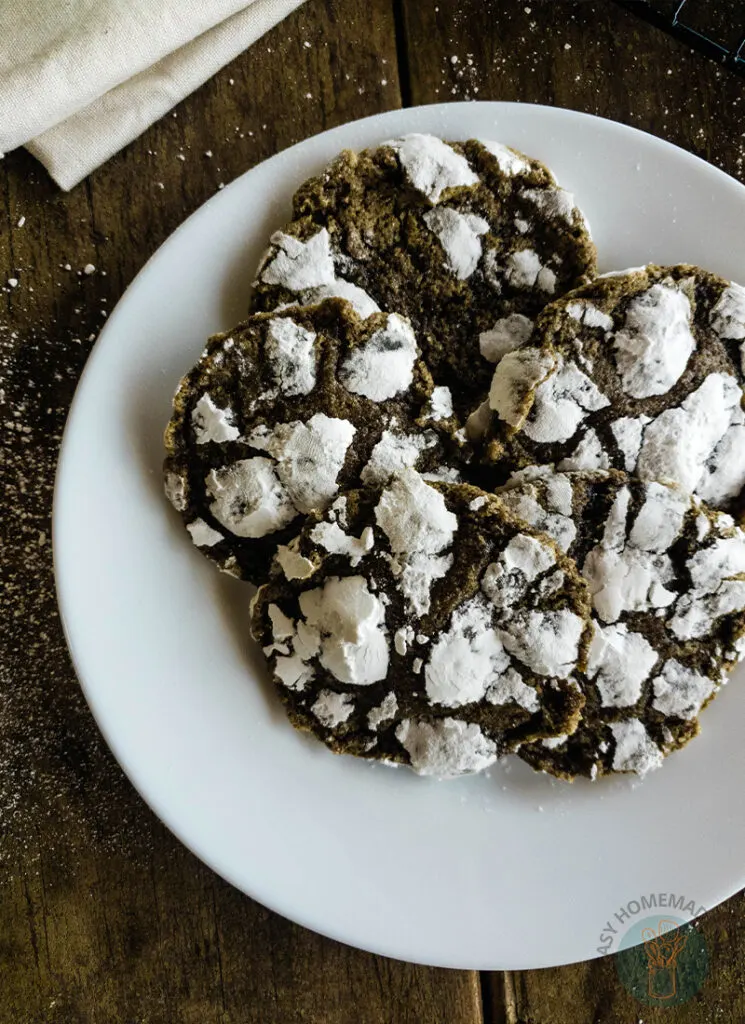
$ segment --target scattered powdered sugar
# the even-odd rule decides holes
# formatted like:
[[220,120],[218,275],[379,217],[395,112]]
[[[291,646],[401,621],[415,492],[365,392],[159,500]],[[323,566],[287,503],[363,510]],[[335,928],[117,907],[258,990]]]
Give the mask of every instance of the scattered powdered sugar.
[[530,338],[533,327],[533,322],[525,316],[519,313],[513,313],[501,319],[497,320],[491,329],[480,333],[479,338],[479,347],[482,356],[490,362],[497,363],[508,353],[524,346]]
[[203,519],[197,518],[186,527],[192,538],[193,543],[199,547],[211,547],[218,543],[224,539],[222,534],[208,525]]
[[350,353],[343,362],[339,376],[347,390],[379,402],[392,398],[409,387],[413,379],[413,370],[417,354],[416,338],[409,322],[396,314],[389,314],[386,325],[373,333],[364,344]]
[[411,768],[420,775],[448,778],[480,772],[495,762],[497,758],[496,744],[485,736],[478,725],[451,718],[443,718],[432,723],[406,719],[396,728],[396,737],[409,755]]
[[739,341],[745,339],[745,288],[738,284],[732,282],[723,292],[710,314],[710,324],[719,337],[725,340],[735,340]]
[[329,417],[322,413],[316,413],[306,423],[298,422],[276,424],[271,430],[265,426],[258,427],[247,440],[254,447],[268,452],[277,462],[273,468],[294,508],[302,512],[326,508],[338,491],[337,478],[344,464],[347,451],[357,430],[348,420]]
[[655,698],[651,704],[655,709],[666,715],[686,720],[694,719],[716,688],[716,684],[710,679],[686,667],[676,660],[672,659],[665,662],[661,672],[652,682]]
[[305,395],[312,391],[316,382],[315,333],[296,323],[290,317],[278,317],[269,321],[266,338],[266,351],[271,364],[274,380],[282,393],[290,396]]
[[459,280],[464,280],[471,276],[476,269],[482,254],[482,244],[479,238],[490,230],[490,224],[483,218],[471,213],[463,213],[448,207],[437,207],[424,214],[424,220],[428,227],[437,237],[446,253],[448,265]]
[[311,711],[322,725],[330,729],[334,728],[346,721],[354,712],[354,698],[347,694],[342,694],[325,689],[320,691],[316,700],[311,707]]
[[553,356],[533,347],[527,347],[506,354],[497,365],[491,383],[489,395],[489,406],[499,418],[517,430],[523,425],[531,407],[534,391],[555,369],[556,361]]
[[505,276],[510,285],[517,289],[523,289],[535,287],[552,295],[555,291],[556,275],[550,268],[543,266],[537,253],[531,249],[524,249],[513,253],[507,258]]
[[503,144],[488,140],[479,140],[482,146],[490,153],[494,156],[502,173],[511,176],[529,171],[530,167],[529,163],[519,153]]
[[415,470],[405,470],[394,478],[392,482],[382,493],[375,510],[376,522],[388,538],[392,552],[391,570],[400,576],[400,588],[411,608],[418,615],[426,614],[429,608],[431,584],[446,574],[452,563],[452,555],[444,556],[439,554],[451,545],[458,526],[457,517],[447,509],[443,495],[425,482]]
[[301,292],[308,289],[335,284],[335,273],[328,231],[323,228],[305,242],[279,231],[272,235],[270,241],[274,249],[270,249],[260,270],[260,280],[266,284],[280,286],[292,292]]
[[385,604],[368,587],[368,583],[361,575],[342,578],[330,577],[322,587],[302,593],[299,598],[300,609],[308,625],[320,631],[321,643],[319,659],[322,666],[343,683],[358,685],[369,685],[386,677],[388,667],[389,653],[385,627]]
[[443,192],[449,189],[476,185],[479,180],[464,156],[458,153],[443,141],[435,136],[423,134],[411,134],[385,143],[396,151],[400,163],[413,187],[424,194],[434,204],[438,203]]
[[665,282],[654,285],[629,303],[623,327],[616,332],[613,341],[622,387],[627,394],[638,399],[667,393],[681,377],[696,346],[696,341],[691,330],[691,307],[688,297],[681,288]]
[[[532,440],[538,443],[563,442],[572,437],[588,413],[607,407],[611,402],[598,388],[594,382],[573,362],[564,362],[562,358],[558,357],[554,371],[535,391],[533,407],[522,431]],[[497,367],[496,375],[503,363]]]
[[595,681],[603,707],[629,707],[641,698],[643,682],[648,678],[658,659],[658,654],[643,635],[629,630],[624,623],[604,627],[595,622],[588,657],[587,676]]
[[588,300],[576,300],[566,304],[565,309],[566,314],[590,328],[599,328],[605,332],[613,331],[614,323],[613,318],[604,313]]
[[371,526],[366,527],[359,538],[348,535],[341,529],[337,523],[321,522],[314,527],[310,534],[311,540],[325,548],[329,553],[348,556],[352,567],[357,566],[364,556],[371,551],[374,545],[374,532]]
[[535,690],[524,683],[511,664],[511,660],[493,626],[494,611],[479,594],[453,611],[449,631],[442,633],[432,647],[424,670],[426,693],[433,704],[452,708],[479,701],[486,696],[494,703],[506,703],[511,699],[531,711],[538,711],[539,703]]
[[229,409],[220,409],[213,401],[209,393],[204,393],[197,402],[192,412],[192,422],[196,443],[203,444],[210,442],[220,443],[237,440],[241,432],[233,423],[233,412]]
[[277,476],[274,462],[261,456],[237,461],[230,465],[210,471],[206,481],[206,492],[214,499],[210,505],[210,512],[227,530],[239,537],[262,537],[289,524],[297,516],[297,509]]
[[538,209],[544,218],[551,218],[562,219],[572,226],[574,221],[573,216],[576,208],[573,195],[562,188],[554,186],[541,189],[524,189],[520,191],[520,197],[529,201]]
[[579,645],[585,626],[584,620],[569,609],[560,609],[555,611],[541,611],[527,610],[515,612],[512,616],[499,630],[499,634],[507,650],[537,674],[566,680],[575,670],[579,653]]
[[368,486],[382,486],[388,483],[395,474],[405,469],[416,467],[419,457],[423,451],[434,446],[438,442],[435,434],[427,431],[416,434],[397,434],[389,430],[384,430],[380,439],[373,448],[370,458],[361,473],[361,482]]
[[637,717],[623,721],[611,723],[610,727],[616,744],[612,766],[615,771],[630,771],[642,776],[652,770],[659,768],[663,762],[663,754],[649,736],[642,722]]
[[394,718],[398,709],[398,701],[395,693],[391,690],[383,699],[380,705],[370,710],[367,717],[368,726],[371,731],[376,731],[381,724]]

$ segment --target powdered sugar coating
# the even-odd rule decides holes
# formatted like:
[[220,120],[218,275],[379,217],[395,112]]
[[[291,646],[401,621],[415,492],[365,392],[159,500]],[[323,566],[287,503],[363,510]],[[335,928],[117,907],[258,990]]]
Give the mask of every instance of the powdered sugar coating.
[[524,346],[530,338],[533,327],[533,321],[519,313],[514,313],[496,321],[493,327],[487,331],[481,332],[479,336],[479,347],[482,356],[490,362],[497,363],[508,353]]
[[605,332],[609,332],[613,330],[614,324],[613,318],[599,309],[590,302],[584,300],[568,302],[565,308],[567,315],[591,328],[598,328]]
[[565,441],[572,437],[589,412],[605,408],[611,401],[601,392],[593,381],[573,362],[558,359],[553,372],[535,390],[533,409],[523,426],[523,431],[530,439],[539,443],[547,443]]
[[347,721],[354,710],[354,700],[349,694],[342,694],[329,690],[322,690],[310,710],[324,726],[331,729]]
[[455,188],[467,187],[477,184],[479,180],[478,176],[471,168],[466,158],[440,139],[431,135],[413,133],[387,143],[397,154],[400,163],[410,183],[433,203],[438,203],[444,191]]
[[302,593],[299,598],[300,609],[308,625],[319,630],[321,635],[320,663],[341,682],[360,686],[369,685],[385,677],[388,669],[389,652],[385,628],[385,607],[379,597],[369,591],[367,582],[361,575],[341,578],[331,577],[322,587]]
[[541,189],[522,189],[519,195],[534,205],[544,218],[564,220],[569,226],[573,225],[576,206],[572,194],[556,185]]
[[666,393],[678,381],[685,370],[690,356],[697,346],[691,330],[691,307],[689,299],[680,286],[663,282],[655,284],[629,303],[623,327],[616,332],[613,341],[623,391],[635,398],[643,398]]
[[448,778],[480,772],[497,760],[497,745],[485,736],[478,725],[451,718],[443,718],[432,723],[407,719],[396,728],[396,737],[409,755],[411,768],[420,775]]
[[272,367],[276,383],[280,391],[287,395],[305,395],[312,391],[316,382],[315,342],[316,334],[287,317],[277,317],[269,321],[266,336],[266,351]]
[[655,709],[666,715],[686,720],[693,720],[716,689],[712,680],[689,668],[674,659],[666,661],[660,673],[653,681],[654,698],[652,705]]
[[414,364],[417,356],[416,338],[409,322],[396,314],[389,314],[386,326],[375,331],[360,348],[353,350],[346,358],[340,370],[340,379],[348,390],[377,402],[392,398],[408,388],[412,384]]
[[362,319],[366,319],[375,313],[380,312],[380,308],[373,298],[359,286],[342,278],[336,277],[332,283],[323,285],[303,291],[302,298],[303,304],[312,305],[330,298],[338,298],[348,301]]
[[482,244],[479,238],[490,230],[490,225],[484,218],[471,213],[462,213],[449,207],[437,207],[424,214],[424,221],[440,242],[446,254],[448,266],[459,280],[464,280],[470,277],[476,269],[482,254]]
[[274,249],[270,251],[260,271],[260,280],[267,284],[277,285],[293,292],[301,292],[308,289],[332,285],[335,280],[334,264],[330,246],[330,237],[326,228],[321,228],[317,233],[305,241],[279,231],[272,235],[270,241]]
[[203,519],[199,518],[186,525],[187,529],[191,536],[193,543],[198,547],[211,547],[218,543],[224,539],[222,534],[208,525]]
[[710,318],[711,326],[722,339],[739,341],[745,339],[745,288],[735,283],[730,283],[725,289],[711,312]]
[[745,482],[745,446],[732,453],[735,457],[727,469],[724,480],[716,471],[718,449],[729,432],[740,438],[745,418],[741,406],[743,395],[741,387],[731,375],[712,373],[677,408],[665,410],[643,429],[643,439],[635,470],[641,478],[673,482],[714,504],[724,504]]
[[616,771],[630,771],[642,776],[660,767],[663,762],[663,754],[659,747],[652,741],[640,719],[632,718],[628,720],[610,723],[610,728],[615,741],[615,749],[612,768]]
[[431,648],[424,670],[426,692],[432,704],[453,708],[480,701],[485,697],[493,703],[506,704],[510,699],[532,712],[539,711],[539,701],[536,691],[525,683],[515,670],[494,626],[496,617],[493,608],[478,594],[453,613],[449,630],[441,635]]
[[379,706],[375,707],[368,713],[367,720],[368,726],[371,731],[376,731],[381,724],[391,720],[394,718],[398,709],[398,701],[395,692],[391,691],[385,697]]
[[522,249],[513,253],[507,258],[505,276],[512,288],[520,289],[534,288],[552,295],[555,291],[556,275],[551,269],[543,265],[537,252],[532,249]]
[[351,566],[357,566],[361,560],[374,547],[374,535],[371,527],[366,527],[359,538],[346,534],[337,523],[321,522],[314,527],[310,534],[311,539],[332,554],[344,555],[349,557]]
[[188,484],[186,478],[183,474],[169,471],[164,474],[164,492],[167,499],[177,511],[182,512],[187,508],[187,494]]
[[338,491],[337,478],[346,458],[346,454],[357,429],[347,420],[330,417],[322,413],[316,413],[306,423],[298,422],[276,424],[271,430],[266,426],[255,429],[248,441],[254,447],[269,453],[275,461],[276,473],[295,509],[303,513],[326,507]]
[[556,365],[555,357],[532,347],[526,347],[506,354],[497,365],[492,381],[489,394],[489,407],[496,413],[498,417],[514,429],[518,429],[524,424],[531,405],[535,389],[550,376]]
[[529,163],[516,151],[503,144],[489,140],[479,140],[481,144],[490,154],[494,156],[502,173],[509,176],[521,174],[529,171],[530,167]]
[[575,672],[579,654],[579,646],[585,627],[584,619],[567,608],[554,611],[520,611],[513,615],[498,632],[506,649],[537,674],[558,679],[567,679]]
[[375,510],[376,522],[388,538],[394,558],[391,563],[391,570],[400,576],[400,588],[412,610],[418,615],[425,614],[429,607],[431,585],[435,580],[443,577],[452,564],[452,556],[442,554],[452,543],[458,524],[457,517],[447,509],[443,495],[426,484],[419,474],[411,469],[397,475],[389,487],[383,491]]
[[210,442],[221,443],[237,440],[241,432],[233,423],[234,415],[231,409],[220,409],[214,402],[209,394],[205,393],[200,398],[192,411],[192,424],[197,444],[205,444]]
[[256,457],[237,461],[227,466],[210,471],[205,483],[206,492],[213,500],[210,505],[210,512],[224,527],[237,537],[260,538],[287,525],[297,516],[297,509],[290,496],[275,472],[275,465],[270,459]]
[[420,455],[428,448],[434,446],[437,442],[436,436],[429,432],[410,434],[396,433],[390,430],[385,430],[373,449],[369,460],[362,470],[360,478],[362,483],[369,486],[381,486],[387,483],[393,475],[409,468],[415,468]]
[[453,401],[451,389],[446,386],[436,386],[433,390],[431,395],[429,412],[426,417],[434,421],[438,421],[450,418],[453,414]]
[[588,656],[587,676],[595,682],[600,695],[601,704],[605,707],[627,707],[638,703],[642,693],[642,686],[659,660],[659,655],[642,634],[630,631],[625,624],[616,624],[605,627],[596,622],[593,628],[593,635]]

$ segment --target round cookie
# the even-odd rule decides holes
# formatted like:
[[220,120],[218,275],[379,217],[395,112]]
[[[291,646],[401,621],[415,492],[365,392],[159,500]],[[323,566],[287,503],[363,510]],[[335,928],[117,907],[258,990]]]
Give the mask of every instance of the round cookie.
[[581,676],[586,702],[580,725],[571,736],[523,746],[519,754],[534,767],[567,778],[630,770],[641,774],[660,765],[664,756],[687,742],[698,730],[697,717],[745,651],[745,534],[726,513],[717,512],[674,487],[637,479],[617,471],[556,472],[550,467],[534,467],[515,474],[499,497],[514,513],[555,539],[559,547],[575,560],[589,587],[593,608],[593,633],[586,672]]
[[311,732],[335,752],[410,765],[417,773],[447,777],[482,770],[504,752],[535,738],[560,735],[575,728],[583,702],[574,674],[584,666],[589,632],[589,605],[585,583],[551,540],[513,517],[497,499],[465,484],[428,483],[415,470],[405,470],[381,490],[356,491],[340,496],[324,514],[308,522],[293,548],[293,560],[277,560],[271,581],[259,590],[252,611],[252,632],[263,648],[288,715],[297,728]]
[[418,352],[415,336],[408,322],[397,315],[378,313],[362,321],[346,301],[329,300],[317,306],[255,315],[229,333],[213,337],[196,366],[183,379],[174,398],[174,412],[165,434],[164,482],[167,496],[180,512],[195,544],[224,570],[252,582],[263,582],[276,549],[298,533],[308,512],[329,506],[341,488],[382,484],[396,470],[410,465],[448,479],[458,479],[457,471],[448,466],[441,437],[432,427],[451,412],[445,388],[435,388]]
[[436,384],[449,385],[457,374],[456,411],[470,411],[475,398],[487,389],[495,360],[529,334],[533,319],[549,300],[591,279],[595,268],[595,250],[585,221],[569,193],[558,187],[550,171],[542,163],[490,141],[447,142],[430,135],[412,134],[360,152],[343,151],[322,173],[303,184],[294,197],[292,222],[274,235],[257,271],[252,309],[270,310],[289,302],[312,302],[332,294],[351,300],[363,317],[378,309],[399,312],[412,321]]
[[601,278],[554,303],[541,314],[529,343],[507,355],[496,367],[487,403],[468,421],[468,435],[485,440],[486,461],[496,461],[498,470],[551,462],[563,470],[619,468],[646,479],[675,483],[717,508],[740,510],[745,479],[745,411],[743,407],[745,320],[745,289],[698,268],[682,265],[671,267],[652,266]]

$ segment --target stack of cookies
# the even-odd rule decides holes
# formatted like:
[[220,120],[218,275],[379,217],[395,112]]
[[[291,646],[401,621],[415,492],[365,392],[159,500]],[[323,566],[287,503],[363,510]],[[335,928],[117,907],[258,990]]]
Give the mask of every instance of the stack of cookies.
[[250,621],[291,722],[337,752],[409,767],[441,779],[478,771],[512,752],[534,768],[567,779],[652,770],[698,733],[699,717],[745,652],[745,533],[738,526],[745,486],[745,289],[694,266],[645,267],[597,278],[595,249],[583,214],[542,163],[492,141],[453,142],[412,134],[359,153],[346,152],[296,192],[292,222],[273,235],[259,266],[248,319],[226,334],[215,336],[178,389],[166,434],[165,489],[197,547],[222,570],[257,586]]

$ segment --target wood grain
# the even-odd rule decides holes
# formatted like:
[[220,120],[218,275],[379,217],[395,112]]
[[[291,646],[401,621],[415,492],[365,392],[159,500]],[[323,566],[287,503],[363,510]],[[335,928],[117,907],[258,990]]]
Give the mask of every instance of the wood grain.
[[302,8],[71,193],[61,194],[38,165],[21,150],[0,161],[0,424],[3,432],[0,454],[0,538],[5,562],[0,584],[0,1024],[441,1024],[477,1024],[482,1020],[478,976],[406,965],[347,948],[286,922],[237,892],[194,858],[160,825],[131,788],[98,736],[69,664],[55,606],[49,541],[52,486],[57,446],[73,390],[97,332],[129,281],[172,230],[223,183],[293,142],[339,123],[400,105],[393,12],[389,0],[309,0]]
[[[743,115],[745,87],[742,79],[722,69],[612,3],[576,3],[530,0],[518,3],[440,0],[433,4],[403,0],[410,96],[415,104],[461,99],[502,100],[542,103],[584,111],[630,124],[678,144],[743,179]],[[556,969],[494,976],[485,985],[493,1018],[513,1024],[629,1024],[641,1019],[647,1024],[673,1019],[685,1024],[735,1023],[745,1019],[745,898],[741,895],[703,917],[701,928],[710,954],[710,972],[698,996],[676,1009],[648,1007],[636,1001],[619,982],[614,958]]]

